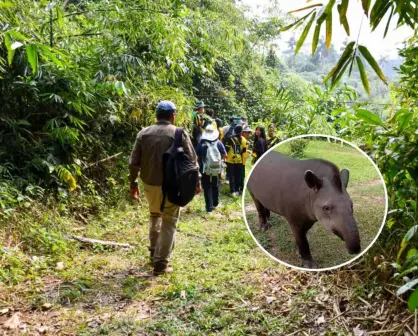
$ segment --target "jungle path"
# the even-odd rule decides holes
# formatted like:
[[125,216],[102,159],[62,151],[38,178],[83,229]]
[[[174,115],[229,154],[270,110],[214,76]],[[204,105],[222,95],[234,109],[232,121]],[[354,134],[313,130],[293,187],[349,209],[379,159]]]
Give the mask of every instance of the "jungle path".
[[368,275],[346,268],[334,272],[318,273],[300,272],[282,267],[265,255],[256,245],[248,232],[241,215],[241,199],[235,200],[226,195],[228,186],[223,186],[220,209],[209,218],[204,212],[203,195],[199,196],[182,212],[172,263],[175,272],[156,278],[149,275],[147,242],[148,219],[146,202],[110,210],[106,216],[90,219],[84,227],[73,224],[74,231],[86,237],[130,243],[133,249],[111,249],[98,246],[86,248],[80,245],[77,253],[60,265],[47,276],[0,289],[0,329],[4,335],[204,335],[212,334],[229,335],[361,335],[363,331],[394,335],[413,326],[413,318],[392,294],[390,288],[377,287],[368,282]]

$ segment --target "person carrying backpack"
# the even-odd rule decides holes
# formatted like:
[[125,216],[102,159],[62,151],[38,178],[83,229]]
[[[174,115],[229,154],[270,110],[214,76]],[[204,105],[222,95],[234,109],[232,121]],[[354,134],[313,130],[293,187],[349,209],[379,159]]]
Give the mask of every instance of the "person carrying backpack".
[[203,117],[204,119],[203,130],[204,130],[208,127],[206,126],[212,125],[216,128],[217,128],[217,124],[214,118],[214,110],[209,108],[205,110],[205,113]]
[[229,138],[225,142],[225,147],[227,151],[227,173],[229,181],[230,189],[231,193],[233,197],[239,196],[239,190],[241,182],[243,169],[245,165],[247,157],[247,142],[245,138],[241,135],[243,129],[241,125],[237,125],[234,129],[234,133],[235,135]]
[[227,140],[235,135],[234,130],[237,125],[242,125],[243,123],[242,118],[240,117],[232,117],[230,119],[229,118],[230,124],[224,127],[223,128],[223,143],[225,144]]
[[201,180],[204,193],[207,214],[211,214],[214,209],[219,205],[219,176],[221,172],[223,159],[226,159],[226,151],[224,145],[219,140],[219,131],[212,125],[208,125],[202,136],[202,138],[197,147],[196,151],[200,168],[200,172],[202,176]]
[[150,215],[149,236],[150,244],[149,248],[151,260],[154,268],[152,274],[156,276],[172,270],[168,265],[168,261],[173,250],[177,225],[180,213],[180,207],[190,202],[194,195],[201,193],[200,176],[197,163],[197,157],[189,136],[184,130],[173,125],[175,117],[176,107],[171,101],[161,101],[157,106],[156,112],[157,124],[142,129],[137,135],[134,147],[131,153],[129,164],[129,171],[130,191],[132,199],[138,199],[140,193],[137,181],[138,172],[143,183],[145,196],[148,202]]
[[192,142],[195,149],[201,138],[205,121],[205,105],[203,101],[199,101],[195,106],[195,110],[193,114],[193,125],[192,138]]

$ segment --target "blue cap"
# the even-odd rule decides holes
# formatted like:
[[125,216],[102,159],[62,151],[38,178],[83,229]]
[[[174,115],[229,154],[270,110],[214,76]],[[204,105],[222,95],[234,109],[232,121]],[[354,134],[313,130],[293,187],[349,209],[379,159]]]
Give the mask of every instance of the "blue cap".
[[160,102],[159,102],[156,109],[157,109],[157,113],[159,111],[175,111],[176,109],[176,107],[174,103],[170,101],[162,101]]

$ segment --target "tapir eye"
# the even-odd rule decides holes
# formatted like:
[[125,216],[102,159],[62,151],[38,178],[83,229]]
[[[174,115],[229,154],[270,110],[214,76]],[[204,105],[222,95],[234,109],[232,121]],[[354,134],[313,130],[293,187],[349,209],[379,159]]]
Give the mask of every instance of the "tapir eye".
[[329,212],[327,211],[331,211],[331,206],[326,205],[326,206],[323,207],[323,210]]

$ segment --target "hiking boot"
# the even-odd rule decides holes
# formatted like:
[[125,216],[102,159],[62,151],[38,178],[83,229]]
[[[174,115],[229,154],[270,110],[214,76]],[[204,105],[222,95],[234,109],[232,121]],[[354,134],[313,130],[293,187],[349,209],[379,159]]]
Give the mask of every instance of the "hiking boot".
[[173,272],[173,268],[167,265],[167,263],[162,262],[158,262],[154,264],[153,276],[158,276],[167,273]]

